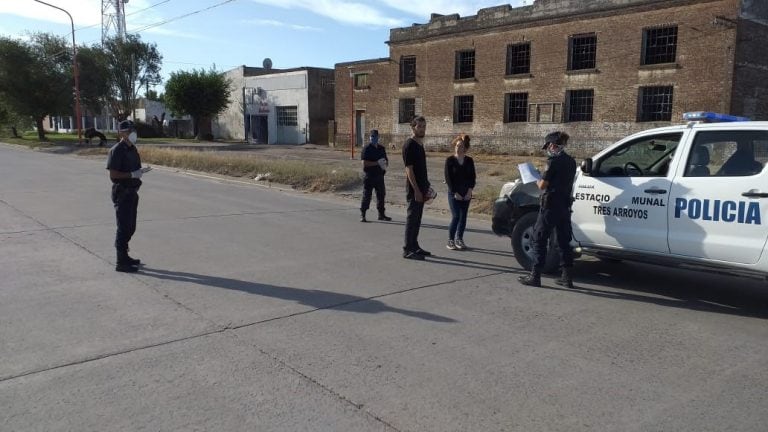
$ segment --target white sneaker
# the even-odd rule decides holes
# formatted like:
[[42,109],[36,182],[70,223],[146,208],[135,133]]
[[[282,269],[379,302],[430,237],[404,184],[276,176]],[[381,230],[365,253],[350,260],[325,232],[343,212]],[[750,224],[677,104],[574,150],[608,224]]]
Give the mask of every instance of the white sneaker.
[[448,249],[452,250],[456,250],[458,249],[454,241],[455,240],[448,240],[446,247]]
[[460,250],[465,250],[469,248],[464,244],[464,243],[462,239],[456,239],[454,243],[456,248]]

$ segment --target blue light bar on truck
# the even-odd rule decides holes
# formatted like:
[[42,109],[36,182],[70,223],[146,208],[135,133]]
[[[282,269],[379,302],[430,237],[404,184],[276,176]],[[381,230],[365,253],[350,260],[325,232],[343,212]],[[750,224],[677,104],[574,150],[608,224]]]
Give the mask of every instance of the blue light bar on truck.
[[706,112],[700,111],[698,112],[687,112],[683,114],[683,120],[688,121],[697,121],[710,123],[723,122],[743,122],[752,120],[746,117],[737,116],[712,112]]

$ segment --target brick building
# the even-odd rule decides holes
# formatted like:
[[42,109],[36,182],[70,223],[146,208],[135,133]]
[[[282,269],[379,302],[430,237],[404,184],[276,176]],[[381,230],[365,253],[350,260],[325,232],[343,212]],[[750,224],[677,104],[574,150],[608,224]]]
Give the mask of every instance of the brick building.
[[450,137],[462,131],[474,136],[473,144],[492,152],[524,152],[535,148],[545,134],[554,129],[567,130],[581,153],[589,154],[630,133],[681,121],[683,111],[708,110],[743,115],[762,120],[768,120],[768,0],[536,0],[532,5],[514,8],[508,5],[486,8],[469,17],[433,14],[428,23],[390,30],[390,58],[336,64],[335,71],[335,97],[336,145],[348,145],[353,113],[358,143],[373,126],[398,145],[411,132],[407,122],[415,113],[428,119],[427,146],[447,148]]

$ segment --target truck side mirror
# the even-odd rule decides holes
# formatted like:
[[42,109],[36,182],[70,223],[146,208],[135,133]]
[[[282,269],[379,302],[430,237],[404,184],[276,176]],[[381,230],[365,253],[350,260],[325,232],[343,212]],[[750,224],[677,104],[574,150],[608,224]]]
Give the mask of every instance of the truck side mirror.
[[582,162],[580,167],[582,172],[586,175],[591,175],[592,170],[593,166],[593,162],[591,158],[587,158],[582,161]]

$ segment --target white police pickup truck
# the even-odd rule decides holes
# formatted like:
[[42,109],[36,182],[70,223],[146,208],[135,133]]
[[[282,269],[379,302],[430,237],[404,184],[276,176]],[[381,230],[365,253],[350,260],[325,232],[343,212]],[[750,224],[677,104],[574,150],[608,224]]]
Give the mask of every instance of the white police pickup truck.
[[[572,213],[573,237],[572,245],[576,252],[611,261],[627,260],[708,270],[763,278],[768,277],[768,180],[768,122],[755,122],[739,117],[697,111],[683,116],[689,123],[644,131],[625,138],[583,161],[574,181]],[[538,199],[540,193],[535,183],[523,184],[518,180],[504,186],[494,206],[493,230],[496,234],[510,236],[517,261],[526,269],[531,268],[531,236],[539,206]],[[552,239],[544,271],[551,272],[559,267],[556,244]]]

